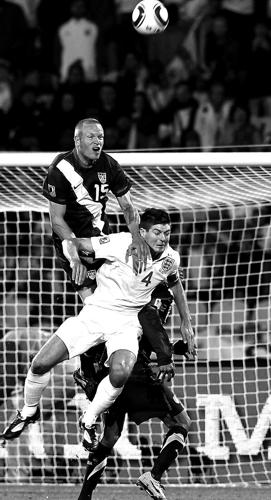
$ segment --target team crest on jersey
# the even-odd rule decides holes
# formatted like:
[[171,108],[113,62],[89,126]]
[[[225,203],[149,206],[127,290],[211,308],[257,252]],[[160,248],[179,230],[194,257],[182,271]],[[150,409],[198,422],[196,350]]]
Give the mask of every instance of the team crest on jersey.
[[106,236],[99,238],[99,243],[102,244],[108,243],[110,240],[111,239],[107,236]]
[[169,257],[166,257],[162,262],[161,268],[158,270],[163,274],[164,274],[170,271],[174,265],[175,262],[173,258]]
[[48,184],[48,189],[50,196],[55,197],[56,197],[56,195],[55,186],[54,186],[50,184]]
[[94,268],[93,270],[89,270],[87,273],[87,277],[91,280],[95,280],[96,276],[96,271]]
[[106,172],[99,172],[98,173],[97,172],[98,178],[102,184],[105,184],[106,182]]

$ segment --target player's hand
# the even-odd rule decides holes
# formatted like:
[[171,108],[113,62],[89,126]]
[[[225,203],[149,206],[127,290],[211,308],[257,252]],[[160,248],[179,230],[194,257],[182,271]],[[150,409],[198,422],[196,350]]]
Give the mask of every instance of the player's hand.
[[169,381],[174,377],[175,373],[174,367],[172,363],[168,364],[159,366],[158,369],[157,378],[161,381]]
[[133,270],[136,275],[141,273],[141,272],[146,270],[147,262],[148,258],[151,258],[150,250],[149,247],[143,238],[139,235],[133,235],[132,243],[129,246],[126,253],[126,263],[131,255],[133,259]]
[[187,352],[185,355],[186,359],[189,361],[194,361],[197,357],[197,347],[195,343],[191,352]]
[[76,285],[82,285],[87,276],[87,270],[80,260],[72,260],[70,263],[70,264],[72,271],[72,279]]
[[188,360],[195,360],[197,356],[197,347],[195,343],[194,344],[192,351],[193,352],[188,352],[188,344],[181,339],[180,339],[174,343],[173,346],[173,353],[177,355],[183,355]]
[[191,354],[194,352],[195,340],[194,332],[192,326],[190,322],[183,322],[182,321],[180,330],[181,336],[181,337],[184,343],[187,343],[187,353]]

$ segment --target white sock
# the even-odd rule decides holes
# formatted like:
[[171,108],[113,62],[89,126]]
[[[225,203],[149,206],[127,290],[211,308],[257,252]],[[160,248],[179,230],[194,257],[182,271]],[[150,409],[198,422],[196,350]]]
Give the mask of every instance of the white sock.
[[82,420],[86,427],[91,427],[96,421],[99,415],[111,406],[117,398],[121,393],[124,386],[119,388],[115,388],[111,383],[107,375],[99,384],[95,395],[93,400],[89,405],[83,416]]
[[43,391],[47,386],[50,380],[50,371],[42,375],[37,375],[32,372],[30,367],[25,381],[24,392],[24,406],[21,412],[22,417],[25,418],[34,415],[37,407],[40,401],[41,396]]

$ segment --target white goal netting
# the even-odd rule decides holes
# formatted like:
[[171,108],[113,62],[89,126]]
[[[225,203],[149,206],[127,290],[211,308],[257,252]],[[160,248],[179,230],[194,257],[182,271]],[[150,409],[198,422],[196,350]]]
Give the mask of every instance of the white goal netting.
[[[184,363],[181,358],[176,359],[175,391],[187,408],[192,419],[192,426],[185,452],[172,466],[165,478],[165,483],[177,485],[194,483],[215,484],[255,483],[265,484],[271,481],[271,453],[270,338],[271,316],[270,282],[271,272],[271,179],[270,154],[164,153],[114,153],[133,181],[132,196],[139,211],[151,206],[165,208],[170,212],[172,223],[172,246],[180,251],[182,264],[185,271],[185,285],[198,343],[198,359],[196,363]],[[48,166],[54,154],[2,154],[0,158],[0,237],[1,241],[0,322],[0,376],[0,425],[2,430],[17,408],[22,406],[24,378],[32,356],[66,317],[77,314],[81,305],[54,256],[46,201],[42,195],[42,184]],[[84,395],[74,386],[72,374],[77,364],[77,360],[55,368],[51,383],[42,398],[42,418],[18,439],[0,448],[0,482],[77,482],[82,480],[86,458],[80,446],[78,419],[85,405]],[[165,429],[160,422],[153,420],[138,427],[128,422],[109,462],[104,482],[133,483],[141,472],[150,468],[162,442]],[[107,209],[114,232],[124,228],[125,224],[117,202],[111,198]],[[167,326],[171,340],[178,338],[178,320],[174,309]]]

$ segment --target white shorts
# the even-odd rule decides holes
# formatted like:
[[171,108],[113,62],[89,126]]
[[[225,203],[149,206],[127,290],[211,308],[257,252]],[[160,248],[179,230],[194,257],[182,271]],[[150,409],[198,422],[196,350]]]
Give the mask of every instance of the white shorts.
[[118,350],[123,349],[133,352],[137,357],[138,351],[138,340],[142,334],[142,330],[136,314],[130,315],[119,313],[121,312],[111,311],[95,305],[85,305],[77,317],[68,318],[58,329],[55,333],[66,345],[70,359],[85,352],[90,348],[103,342],[105,342],[107,350],[108,361],[112,353]]

